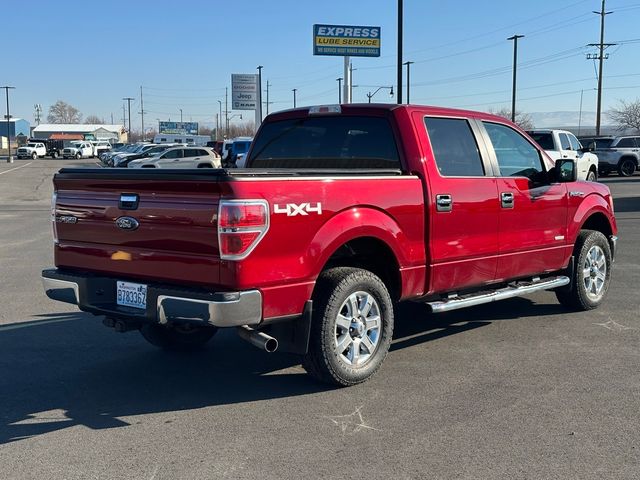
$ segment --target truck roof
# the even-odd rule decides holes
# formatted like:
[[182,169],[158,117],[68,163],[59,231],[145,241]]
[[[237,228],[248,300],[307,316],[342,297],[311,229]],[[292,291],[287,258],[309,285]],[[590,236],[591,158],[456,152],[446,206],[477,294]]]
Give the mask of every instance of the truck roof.
[[[298,108],[279,111],[271,114],[267,117],[271,120],[277,120],[298,117],[305,114],[309,115],[310,109],[326,107],[330,109],[340,108],[340,113],[354,114],[375,115],[384,115],[389,112],[397,110],[405,110],[410,114],[413,112],[419,112],[426,115],[447,116],[446,115],[482,118],[488,120],[494,120],[502,122],[508,119],[490,113],[459,109],[444,107],[410,104],[409,105],[403,104],[402,105],[386,103],[363,103],[361,104],[330,104],[319,106],[302,107]],[[338,112],[328,111],[327,115]],[[323,115],[323,113],[317,113],[317,115]]]

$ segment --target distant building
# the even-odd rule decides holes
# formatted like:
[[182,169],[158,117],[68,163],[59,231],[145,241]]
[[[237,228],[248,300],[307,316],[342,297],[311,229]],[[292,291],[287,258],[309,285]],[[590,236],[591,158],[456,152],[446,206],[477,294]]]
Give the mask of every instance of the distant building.
[[126,142],[128,138],[125,127],[121,125],[73,124],[41,124],[32,129],[31,136],[35,138],[48,138],[66,140],[105,140],[113,142]]
[[7,134],[7,124],[6,120],[2,119],[0,121],[0,137],[10,137],[13,143],[17,135],[23,135],[28,136],[30,131],[30,125],[28,121],[23,119],[17,118],[12,118],[9,123],[9,131]]

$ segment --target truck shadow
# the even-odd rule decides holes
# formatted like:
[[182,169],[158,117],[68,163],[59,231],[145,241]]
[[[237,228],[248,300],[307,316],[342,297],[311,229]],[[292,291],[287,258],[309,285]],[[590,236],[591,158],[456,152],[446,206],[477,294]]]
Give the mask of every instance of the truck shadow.
[[[170,354],[151,347],[135,332],[125,335],[114,334],[103,327],[99,318],[79,313],[42,315],[40,321],[0,326],[0,445],[79,425],[94,429],[103,429],[129,426],[132,416],[313,394],[334,389],[311,380],[300,366],[298,356],[283,354],[268,355],[239,339],[232,330],[220,331],[207,349],[187,354]],[[556,306],[537,305],[533,310],[528,300],[514,299],[500,306],[492,305],[432,316],[422,304],[406,304],[399,307],[392,351],[488,325],[494,320],[535,315],[548,315],[562,311]]]

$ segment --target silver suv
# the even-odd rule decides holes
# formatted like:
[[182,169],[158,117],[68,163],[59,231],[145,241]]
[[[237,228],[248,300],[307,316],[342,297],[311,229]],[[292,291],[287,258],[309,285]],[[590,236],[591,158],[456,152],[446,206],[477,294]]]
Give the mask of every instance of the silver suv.
[[606,175],[612,171],[616,171],[622,176],[632,176],[638,168],[640,161],[640,136],[619,136],[617,137],[580,137],[582,144],[591,147],[593,152],[597,155],[599,162],[599,174]]

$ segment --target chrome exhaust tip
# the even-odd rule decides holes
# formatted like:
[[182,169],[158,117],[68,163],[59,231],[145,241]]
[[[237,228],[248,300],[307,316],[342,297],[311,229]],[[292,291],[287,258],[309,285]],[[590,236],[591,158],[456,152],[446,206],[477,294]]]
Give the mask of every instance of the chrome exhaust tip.
[[278,343],[277,339],[259,331],[253,329],[247,326],[241,326],[237,328],[238,335],[244,340],[250,343],[258,348],[267,352],[272,353],[276,351],[278,347]]

